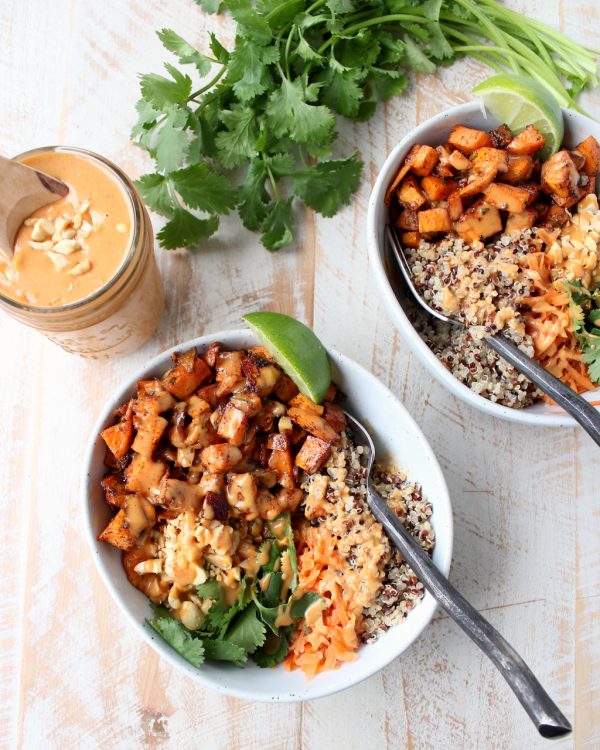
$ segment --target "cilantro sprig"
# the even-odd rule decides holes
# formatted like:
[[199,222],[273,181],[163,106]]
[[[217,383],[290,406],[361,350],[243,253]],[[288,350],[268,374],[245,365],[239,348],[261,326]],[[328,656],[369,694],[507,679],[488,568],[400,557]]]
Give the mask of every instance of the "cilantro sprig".
[[596,383],[600,383],[600,285],[591,291],[583,286],[580,281],[564,282],[570,298],[570,313],[574,332],[583,354],[583,360],[588,366],[588,373],[591,380]]
[[162,29],[157,35],[181,67],[165,63],[166,74],[142,74],[138,118],[130,137],[155,159],[155,171],[140,178],[138,186],[147,206],[168,219],[157,238],[166,250],[195,245],[218,230],[220,216],[236,209],[248,230],[261,232],[263,245],[272,252],[293,242],[295,199],[326,216],[332,216],[348,203],[359,186],[362,164],[357,151],[343,158],[333,158],[337,115],[361,121],[372,116],[378,103],[405,92],[411,71],[428,74],[466,54],[496,69],[532,75],[550,90],[561,105],[580,109],[574,99],[582,90],[598,83],[595,54],[542,23],[509,10],[494,0],[280,0],[196,0],[207,13],[228,10],[237,24],[234,48],[228,51],[211,32],[208,55],[200,52],[171,29]]
[[[298,573],[293,535],[289,514],[284,514],[269,525],[270,538],[265,541],[260,553],[266,560],[255,579],[246,577],[242,580],[236,601],[230,605],[225,604],[221,585],[213,578],[195,587],[198,597],[212,602],[202,626],[196,631],[189,630],[163,606],[153,606],[155,616],[147,622],[170,646],[195,667],[199,667],[206,660],[224,661],[243,667],[250,658],[261,667],[277,666],[287,656],[291,635],[311,604],[320,599],[319,595],[313,592],[302,593],[297,587]],[[292,576],[284,593],[283,555],[287,556]],[[278,625],[282,612],[288,615],[289,624]]]

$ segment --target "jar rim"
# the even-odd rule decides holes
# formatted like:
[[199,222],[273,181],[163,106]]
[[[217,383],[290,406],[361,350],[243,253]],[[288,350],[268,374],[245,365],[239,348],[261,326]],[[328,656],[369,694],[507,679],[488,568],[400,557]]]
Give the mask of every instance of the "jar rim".
[[45,152],[72,153],[82,155],[92,161],[98,162],[112,174],[118,181],[123,189],[129,203],[133,219],[132,225],[133,229],[128,251],[114,275],[98,289],[80,300],[57,306],[44,306],[28,305],[6,295],[0,286],[0,301],[20,311],[44,315],[62,314],[66,312],[75,311],[98,299],[115,285],[125,274],[134,258],[140,239],[140,230],[143,221],[143,217],[137,192],[130,178],[115,164],[104,156],[84,148],[57,145],[34,148],[18,154],[12,158],[16,160],[38,153]]

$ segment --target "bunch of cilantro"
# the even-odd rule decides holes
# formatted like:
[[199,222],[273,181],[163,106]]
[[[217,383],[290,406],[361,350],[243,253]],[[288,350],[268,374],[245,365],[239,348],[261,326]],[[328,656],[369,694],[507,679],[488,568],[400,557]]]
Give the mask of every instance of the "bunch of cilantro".
[[[272,530],[271,538],[264,542],[267,560],[254,579],[246,577],[242,580],[237,601],[230,606],[225,603],[222,589],[216,580],[210,579],[196,587],[198,598],[213,600],[201,628],[193,632],[171,616],[169,610],[161,606],[154,606],[154,617],[148,622],[163,639],[193,666],[198,667],[207,660],[226,661],[242,667],[251,658],[259,667],[272,667],[283,661],[287,655],[291,636],[309,606],[321,598],[315,592],[306,592],[299,597],[296,554],[289,514],[284,514],[267,526],[271,530],[283,522],[285,531],[278,537]],[[285,552],[289,557],[292,579],[285,591],[282,569],[282,556]],[[277,625],[278,616],[283,611],[289,614],[294,623],[281,627]]]
[[261,232],[263,245],[272,252],[293,242],[293,200],[298,199],[325,216],[332,216],[349,201],[359,184],[362,164],[356,152],[342,159],[332,158],[337,114],[360,121],[372,116],[378,103],[405,92],[409,71],[431,73],[466,53],[497,69],[532,75],[550,89],[561,105],[577,107],[574,98],[583,89],[597,83],[595,55],[544,24],[507,9],[494,0],[267,0],[196,0],[208,13],[227,9],[237,23],[234,48],[228,51],[211,32],[208,56],[201,53],[169,28],[157,32],[165,48],[176,57],[182,69],[166,63],[166,76],[151,73],[141,76],[141,98],[137,106],[139,116],[131,138],[154,157],[157,170],[142,177],[137,184],[147,205],[168,219],[157,238],[166,250],[195,245],[218,230],[219,216],[236,209],[247,229]]
[[580,281],[564,282],[570,298],[570,313],[574,332],[583,354],[583,360],[588,366],[588,373],[591,380],[596,383],[600,383],[600,285],[592,290],[588,290]]

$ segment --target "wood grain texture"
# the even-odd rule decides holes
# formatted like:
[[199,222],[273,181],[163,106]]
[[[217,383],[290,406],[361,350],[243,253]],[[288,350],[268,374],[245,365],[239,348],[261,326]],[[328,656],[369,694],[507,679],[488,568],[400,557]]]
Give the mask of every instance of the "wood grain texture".
[[[473,85],[487,75],[486,68],[466,59],[433,77],[420,77],[404,97],[387,103],[368,124],[340,123],[339,154],[359,148],[366,165],[358,198],[331,221],[299,211],[298,245],[272,256],[233,218],[197,253],[158,254],[167,293],[166,311],[157,336],[135,355],[115,361],[90,363],[70,356],[3,315],[0,336],[3,359],[0,394],[4,439],[0,457],[3,521],[0,528],[5,580],[0,615],[0,748],[176,748],[306,750],[365,748],[508,750],[545,746],[492,666],[442,613],[411,649],[383,672],[347,692],[300,706],[249,704],[202,689],[161,661],[125,624],[93,568],[81,532],[78,474],[84,443],[104,399],[126,375],[162,349],[199,334],[239,325],[240,314],[260,307],[289,312],[313,324],[324,340],[373,370],[403,400],[432,443],[447,477],[454,503],[456,536],[452,580],[520,651],[575,724],[575,734],[553,747],[595,750],[600,746],[600,532],[595,445],[580,431],[525,428],[507,424],[471,410],[432,381],[395,332],[382,307],[368,267],[364,233],[367,197],[389,149],[414,125],[446,107],[466,100]],[[207,27],[231,41],[231,25],[221,18],[204,16],[192,0],[21,1],[0,6],[0,126],[6,155],[51,142],[82,146],[106,154],[135,177],[150,165],[145,156],[127,142],[140,71],[158,69],[164,56],[153,30],[168,25],[204,49]],[[598,48],[598,7],[592,0],[513,0],[510,5],[561,27],[574,37]],[[592,114],[600,115],[598,93],[583,99]]]

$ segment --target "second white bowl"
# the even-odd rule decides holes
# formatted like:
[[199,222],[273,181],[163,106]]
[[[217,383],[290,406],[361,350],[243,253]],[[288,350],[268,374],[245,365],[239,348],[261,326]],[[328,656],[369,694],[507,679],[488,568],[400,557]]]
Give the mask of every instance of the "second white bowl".
[[[500,124],[494,117],[483,112],[478,102],[472,102],[451,108],[428,120],[406,135],[388,156],[378,176],[369,200],[367,220],[367,239],[370,264],[386,306],[394,324],[408,345],[428,371],[455,395],[472,406],[482,411],[504,419],[527,424],[553,426],[577,426],[576,422],[559,407],[541,401],[522,409],[513,409],[493,402],[476,393],[457,379],[439,360],[416,331],[407,314],[407,308],[410,301],[404,287],[393,282],[394,267],[385,247],[384,229],[388,218],[388,210],[384,202],[385,192],[409,150],[416,143],[434,146],[446,141],[451,128],[457,124],[488,130]],[[591,134],[600,142],[600,123],[570,110],[563,110],[565,125],[564,144],[572,147]],[[588,400],[599,400],[600,388],[585,395]]]

